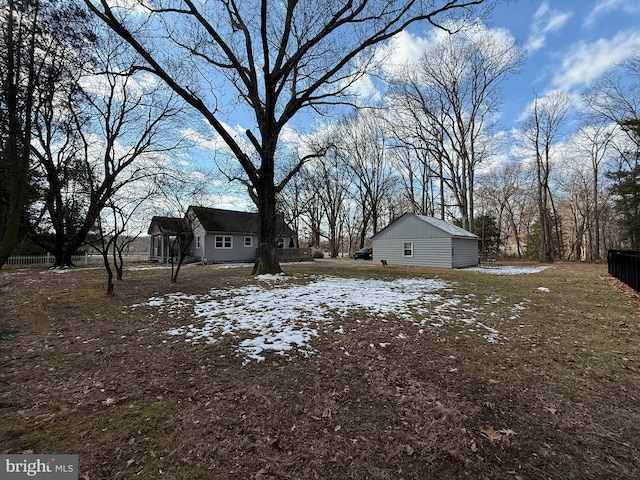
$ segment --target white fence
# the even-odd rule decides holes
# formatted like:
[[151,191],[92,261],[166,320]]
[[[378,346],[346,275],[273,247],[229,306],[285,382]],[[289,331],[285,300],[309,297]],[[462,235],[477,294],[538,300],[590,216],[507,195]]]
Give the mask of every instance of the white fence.
[[[21,268],[26,267],[50,267],[54,265],[55,261],[55,257],[49,254],[45,255],[26,255],[9,257],[3,267],[17,267]],[[96,265],[103,265],[103,257],[98,254],[91,254],[85,253],[72,256],[72,263],[77,266]],[[148,261],[148,254],[125,254],[123,257],[125,263]]]

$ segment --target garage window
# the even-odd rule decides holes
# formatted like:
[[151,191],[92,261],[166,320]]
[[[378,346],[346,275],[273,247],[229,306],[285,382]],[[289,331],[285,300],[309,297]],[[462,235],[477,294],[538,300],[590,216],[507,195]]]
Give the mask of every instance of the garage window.
[[404,242],[403,244],[403,248],[404,256],[407,257],[413,257],[413,242]]

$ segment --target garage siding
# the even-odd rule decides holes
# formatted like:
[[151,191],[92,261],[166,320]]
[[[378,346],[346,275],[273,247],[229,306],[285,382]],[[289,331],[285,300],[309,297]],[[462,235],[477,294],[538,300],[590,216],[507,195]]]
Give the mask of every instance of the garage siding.
[[[373,256],[374,261],[379,261],[384,258],[389,264],[442,267],[447,268],[452,268],[451,252],[451,248],[449,239],[437,238],[422,238],[420,239],[380,239],[375,241]],[[404,243],[411,242],[413,245],[413,256],[404,256]]]
[[452,239],[453,251],[453,260],[452,264],[453,268],[463,268],[478,265],[478,241],[475,239],[465,239],[456,238]]

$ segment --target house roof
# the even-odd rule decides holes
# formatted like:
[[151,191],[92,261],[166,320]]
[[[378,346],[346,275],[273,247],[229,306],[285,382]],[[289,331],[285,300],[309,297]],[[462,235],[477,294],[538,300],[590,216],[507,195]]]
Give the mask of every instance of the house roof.
[[151,221],[148,233],[150,234],[154,226],[155,225],[160,231],[164,233],[175,234],[185,231],[186,226],[186,222],[182,218],[162,216],[154,216]]
[[[243,212],[198,206],[190,206],[188,210],[192,211],[204,229],[208,232],[241,233],[257,235],[258,231],[258,213]],[[276,226],[276,231],[278,235],[287,236],[295,236],[295,232],[281,219],[278,219]]]
[[376,234],[373,238],[374,239],[390,228],[401,219],[407,216],[411,216],[432,226],[442,231],[452,237],[459,238],[464,238],[477,239],[478,237],[472,233],[462,228],[456,226],[448,222],[432,217],[422,215],[418,215],[408,212],[407,212],[396,219]]

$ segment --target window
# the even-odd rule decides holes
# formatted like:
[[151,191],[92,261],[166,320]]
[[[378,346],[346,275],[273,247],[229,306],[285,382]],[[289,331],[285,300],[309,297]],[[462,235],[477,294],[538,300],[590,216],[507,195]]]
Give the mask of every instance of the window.
[[199,249],[201,248],[201,238],[198,234],[198,236],[196,236],[196,248]]
[[252,247],[252,237],[248,236],[246,237],[244,237],[244,246],[247,247]]
[[281,237],[277,239],[277,248],[284,248],[284,239]]
[[232,237],[230,236],[224,236],[218,235],[216,236],[215,237],[215,248],[226,249],[231,249],[232,247]]
[[411,242],[404,242],[403,245],[404,256],[407,257],[412,257],[413,255],[413,243]]

